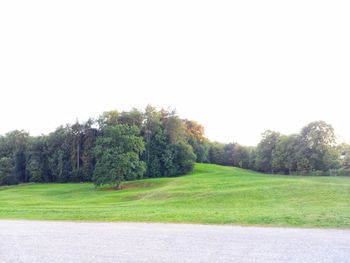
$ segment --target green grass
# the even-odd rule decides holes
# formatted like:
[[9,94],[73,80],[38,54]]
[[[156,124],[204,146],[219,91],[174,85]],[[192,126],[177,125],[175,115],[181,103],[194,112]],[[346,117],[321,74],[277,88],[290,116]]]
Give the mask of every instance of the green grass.
[[194,173],[190,175],[176,178],[148,179],[124,183],[125,190],[116,191],[105,189],[97,189],[91,184],[31,184],[0,188],[0,218],[25,219],[109,221],[175,222],[218,224],[268,225],[281,226],[328,227],[350,228],[350,178],[340,177],[312,177],[267,175],[241,169],[204,164],[197,164]]

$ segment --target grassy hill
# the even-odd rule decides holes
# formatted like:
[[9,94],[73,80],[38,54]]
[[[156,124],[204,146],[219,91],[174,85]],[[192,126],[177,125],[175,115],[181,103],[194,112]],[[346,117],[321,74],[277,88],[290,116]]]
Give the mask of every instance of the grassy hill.
[[197,164],[193,174],[186,176],[174,178],[148,179],[124,183],[124,190],[118,191],[106,189],[97,189],[91,184],[31,184],[0,188],[0,218],[74,220],[103,221],[181,222],[192,223],[227,224],[324,227],[350,227],[350,178],[338,177],[304,177],[268,175],[240,169],[206,164]]

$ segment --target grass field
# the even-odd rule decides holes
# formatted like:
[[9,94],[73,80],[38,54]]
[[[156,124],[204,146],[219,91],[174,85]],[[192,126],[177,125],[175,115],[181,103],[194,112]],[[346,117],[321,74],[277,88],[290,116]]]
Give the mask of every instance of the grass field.
[[193,174],[186,176],[175,178],[149,179],[125,183],[125,190],[117,191],[105,189],[97,189],[91,184],[31,184],[0,188],[0,218],[7,219],[37,219],[110,221],[175,222],[221,224],[264,225],[285,226],[320,227],[331,227],[350,228],[350,178],[332,177],[306,177],[267,175],[240,169],[206,164],[197,164]]

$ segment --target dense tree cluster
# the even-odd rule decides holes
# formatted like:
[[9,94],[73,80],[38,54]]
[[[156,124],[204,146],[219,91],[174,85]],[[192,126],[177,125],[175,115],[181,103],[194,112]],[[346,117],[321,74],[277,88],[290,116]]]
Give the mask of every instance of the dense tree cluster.
[[317,121],[309,124],[303,128],[299,134],[285,135],[269,130],[263,133],[260,143],[255,147],[247,147],[232,143],[228,144],[212,143],[210,144],[208,156],[209,162],[222,165],[227,165],[250,169],[262,172],[271,173],[297,174],[314,175],[350,175],[350,145],[345,144],[337,145],[333,127],[322,121]]
[[61,126],[49,135],[34,137],[23,131],[14,131],[0,137],[0,185],[24,182],[87,182],[92,181],[97,185],[112,184],[118,187],[121,181],[145,177],[153,177],[176,176],[182,175],[192,171],[196,160],[196,153],[200,156],[205,155],[203,147],[205,139],[203,127],[194,122],[180,119],[174,111],[163,109],[159,111],[149,105],[143,112],[136,109],[126,112],[108,111],[95,120],[91,119],[84,123],[77,122],[71,125]]
[[112,111],[104,112],[98,119],[90,119],[82,124],[78,122],[60,127],[50,134],[34,137],[23,131],[14,131],[0,137],[0,185],[6,185],[27,182],[93,182],[97,185],[111,184],[118,188],[122,181],[143,178],[177,176],[192,172],[195,162],[209,163],[244,168],[269,173],[330,175],[331,174],[350,175],[350,145],[344,143],[337,146],[333,128],[325,122],[320,121],[311,123],[303,128],[299,134],[285,135],[272,131],[263,132],[261,142],[255,147],[248,147],[235,143],[226,144],[215,142],[210,142],[204,135],[204,127],[194,121],[180,119],[173,110],[158,110],[151,106],[147,106],[143,112],[136,109],[125,112]]

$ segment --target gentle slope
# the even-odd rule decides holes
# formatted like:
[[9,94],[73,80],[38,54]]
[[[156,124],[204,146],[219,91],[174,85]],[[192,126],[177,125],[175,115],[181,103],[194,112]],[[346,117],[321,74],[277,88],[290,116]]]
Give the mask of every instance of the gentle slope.
[[0,218],[106,221],[178,222],[220,224],[248,224],[291,226],[326,227],[350,227],[350,178],[338,177],[306,177],[267,175],[241,169],[205,164],[197,164],[194,174],[186,176],[174,178],[148,179],[125,183],[125,190],[117,191],[96,188],[91,184],[32,184],[0,188]]

